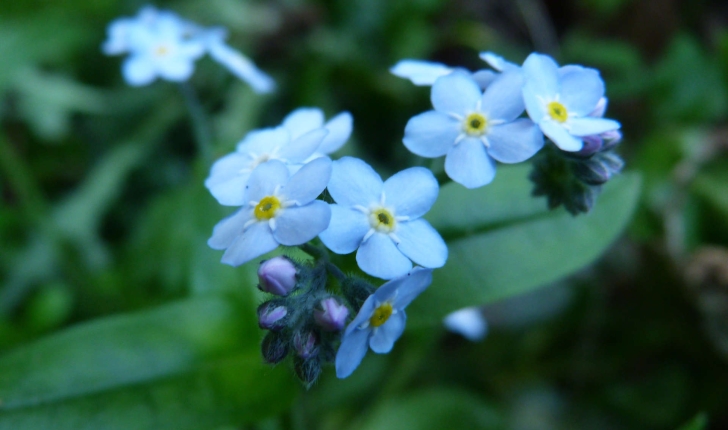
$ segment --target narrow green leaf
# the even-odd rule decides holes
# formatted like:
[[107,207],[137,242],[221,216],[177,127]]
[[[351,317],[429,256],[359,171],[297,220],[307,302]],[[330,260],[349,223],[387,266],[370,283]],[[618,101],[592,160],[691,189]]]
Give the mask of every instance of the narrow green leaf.
[[708,424],[708,419],[707,415],[703,412],[699,413],[692,419],[679,428],[678,430],[705,430]]
[[[609,182],[592,212],[575,218],[562,210],[550,212],[536,209],[527,199],[546,205],[543,201],[530,197],[530,186],[525,179],[526,171],[520,167],[509,170],[503,168],[492,187],[485,192],[463,193],[456,188],[445,187],[433,211],[436,216],[432,220],[436,228],[444,227],[448,237],[449,259],[443,268],[435,270],[433,285],[411,305],[411,327],[421,324],[438,324],[444,315],[461,307],[484,304],[526,292],[570,274],[590,263],[603,253],[624,229],[636,205],[640,187],[639,175],[626,173]],[[438,213],[448,211],[454,219],[446,225]]]
[[142,313],[112,317],[78,326],[10,352],[0,358],[0,429],[176,429],[197,429],[253,421],[275,413],[288,406],[295,391],[284,368],[274,369],[263,365],[257,348],[258,342],[245,327],[249,321],[232,301],[217,296],[184,301]]

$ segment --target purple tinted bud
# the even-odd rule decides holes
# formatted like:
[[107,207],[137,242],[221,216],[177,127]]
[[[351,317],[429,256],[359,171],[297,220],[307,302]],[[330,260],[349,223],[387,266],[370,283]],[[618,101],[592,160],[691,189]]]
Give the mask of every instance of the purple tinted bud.
[[293,340],[293,346],[296,351],[298,356],[304,359],[308,359],[314,356],[318,353],[318,349],[316,346],[316,338],[313,332],[299,332],[294,333]]
[[314,309],[314,318],[317,324],[327,331],[341,331],[345,326],[349,311],[347,307],[341,304],[332,296],[321,301],[320,305],[322,309]]
[[583,142],[583,146],[581,150],[573,154],[578,157],[589,157],[598,152],[602,149],[603,141],[601,137],[597,135],[591,135],[582,137]]
[[292,261],[286,257],[282,256],[278,256],[271,259],[263,261],[260,265],[258,271],[259,283],[259,287],[262,291],[281,296],[286,296],[293,290],[296,284],[296,268]]
[[278,305],[272,302],[265,302],[258,309],[259,328],[276,331],[278,331],[285,327],[285,318],[288,313],[286,307]]

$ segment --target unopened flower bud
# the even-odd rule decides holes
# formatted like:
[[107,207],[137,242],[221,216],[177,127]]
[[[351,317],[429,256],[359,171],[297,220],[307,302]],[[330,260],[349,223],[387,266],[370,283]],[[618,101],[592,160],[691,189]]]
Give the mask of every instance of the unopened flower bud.
[[321,309],[314,309],[314,318],[317,324],[327,331],[340,331],[345,327],[347,318],[349,314],[348,308],[340,303],[338,300],[333,297],[328,297],[320,302]]
[[286,326],[286,317],[288,314],[288,309],[284,306],[280,305],[279,301],[270,301],[262,303],[258,308],[258,315],[259,327],[267,330],[278,331],[282,329]]
[[316,381],[321,373],[321,364],[319,358],[315,357],[307,359],[296,357],[294,359],[294,370],[299,379],[304,383],[307,388]]
[[292,261],[286,257],[282,256],[278,256],[271,259],[263,261],[260,265],[258,271],[259,287],[262,291],[281,296],[286,296],[295,288],[296,282],[296,268]]
[[375,289],[371,284],[361,279],[349,277],[345,279],[342,284],[342,291],[346,299],[353,308],[355,312],[358,312],[364,302],[370,295],[374,293]]
[[271,331],[267,334],[263,340],[261,348],[264,361],[270,364],[276,364],[282,361],[287,356],[289,347],[288,348],[288,343],[285,337],[279,333]]
[[317,340],[313,332],[307,331],[298,331],[293,336],[293,346],[298,356],[304,359],[308,359],[318,354],[318,349],[316,346]]

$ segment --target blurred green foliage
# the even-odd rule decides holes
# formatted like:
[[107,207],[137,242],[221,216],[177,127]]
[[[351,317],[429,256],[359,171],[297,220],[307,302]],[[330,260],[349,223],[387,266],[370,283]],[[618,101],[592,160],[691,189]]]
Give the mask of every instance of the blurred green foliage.
[[[369,356],[351,378],[339,382],[330,371],[308,392],[296,384],[286,365],[264,367],[259,356],[254,265],[233,268],[219,264],[219,254],[205,246],[214,223],[231,211],[219,207],[202,185],[210,162],[197,156],[192,125],[177,86],[162,81],[143,88],[127,88],[120,76],[120,59],[101,55],[106,24],[116,17],[134,15],[141,1],[29,0],[2,4],[0,14],[0,429],[80,428],[119,429],[487,428],[492,429],[719,429],[728,427],[728,127],[728,10],[723,1],[651,0],[276,0],[171,0],[158,5],[204,25],[226,25],[230,42],[277,79],[279,91],[260,97],[209,60],[201,61],[191,81],[211,125],[215,158],[227,153],[250,129],[274,125],[297,106],[320,106],[330,115],[346,109],[356,118],[354,136],[341,153],[365,157],[385,176],[408,165],[422,164],[400,144],[407,119],[429,108],[429,91],[389,75],[388,68],[401,58],[427,59],[475,69],[484,67],[476,53],[490,49],[517,63],[533,50],[546,51],[562,62],[600,68],[611,101],[608,116],[622,121],[627,172],[607,186],[592,214],[578,218],[547,212],[543,200],[529,198],[525,168],[500,169],[494,184],[469,194],[450,184],[428,217],[450,242],[451,261],[435,274],[435,284],[410,309],[411,328],[389,356]],[[437,324],[447,311],[470,304],[485,304],[491,333],[476,345],[442,331]],[[612,245],[627,222],[629,235]],[[343,257],[341,267],[354,269],[352,258]]]

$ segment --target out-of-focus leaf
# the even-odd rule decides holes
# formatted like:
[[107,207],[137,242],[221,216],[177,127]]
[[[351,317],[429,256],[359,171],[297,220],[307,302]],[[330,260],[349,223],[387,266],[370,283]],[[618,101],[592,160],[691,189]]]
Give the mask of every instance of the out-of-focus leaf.
[[442,429],[498,429],[503,428],[502,419],[493,407],[484,402],[476,396],[466,391],[446,388],[439,388],[420,392],[383,401],[380,406],[370,413],[358,430],[399,429],[437,430]]
[[[631,217],[639,195],[640,179],[636,174],[630,173],[619,176],[608,183],[590,214],[574,217],[562,210],[549,212],[540,210],[529,200],[544,203],[531,197],[526,167],[518,166],[509,171],[501,168],[493,184],[464,194],[454,182],[442,188],[441,195],[433,209],[433,225],[448,232],[449,257],[445,266],[434,271],[433,284],[411,306],[411,326],[427,323],[436,324],[448,313],[463,307],[484,304],[525,292],[554,281],[579,269],[595,260],[620,234]],[[440,214],[444,211],[453,218],[446,224]],[[456,227],[461,229],[460,235],[455,234]]]
[[296,391],[282,366],[276,369],[263,365],[257,349],[258,339],[247,330],[248,320],[233,300],[213,296],[184,301],[141,313],[113,317],[84,324],[14,350],[0,357],[0,428],[17,430],[50,428],[57,429],[198,429],[254,421],[286,409]]
[[679,428],[678,430],[706,430],[708,423],[708,419],[706,414],[701,412],[701,413],[697,414],[694,418]]

